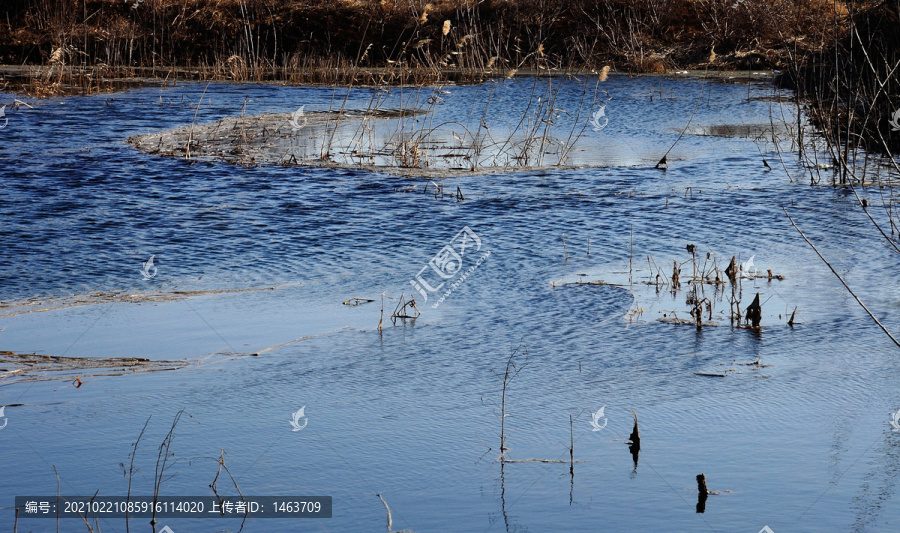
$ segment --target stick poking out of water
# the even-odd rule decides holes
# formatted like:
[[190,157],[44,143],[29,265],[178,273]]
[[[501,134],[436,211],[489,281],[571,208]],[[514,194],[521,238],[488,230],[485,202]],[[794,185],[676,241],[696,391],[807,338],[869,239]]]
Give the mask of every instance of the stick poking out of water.
[[820,258],[844,286],[857,302],[873,320],[898,347],[900,347],[900,343],[871,312],[856,295],[839,274],[817,249],[814,245],[805,235],[796,224],[783,206],[783,210],[791,223],[801,236],[812,248]]
[[634,423],[633,430],[629,437],[629,439],[633,445],[636,445],[639,449],[640,445],[640,439],[638,421],[635,410],[631,410],[634,418]]
[[705,474],[701,473],[696,476],[696,478],[698,485],[698,501],[696,507],[696,513],[704,513],[705,509],[706,501],[710,492],[707,487],[706,482]]
[[698,109],[703,93],[703,87],[701,84],[701,89],[694,109],[685,127],[675,141],[655,166],[656,169],[668,169],[667,157],[684,135],[691,123]]
[[745,319],[748,325],[754,328],[759,328],[761,320],[761,311],[760,294],[757,292],[752,304],[745,310]]
[[571,414],[570,415],[570,475],[574,476],[574,439],[573,418]]
[[387,531],[390,533],[392,526],[392,522],[391,513],[388,505],[384,499],[380,494],[375,494],[379,498],[383,504],[386,510],[387,516]]
[[[194,115],[192,121],[189,135],[187,145],[185,151],[185,158],[190,160],[191,156],[191,145],[193,141],[193,131],[200,105],[202,104],[202,100],[205,95],[210,84],[212,80],[210,80],[204,90],[196,107]],[[159,139],[162,141],[162,138]]]
[[701,473],[696,476],[698,487],[698,493],[708,495],[709,493],[708,488],[706,482],[705,473]]
[[736,261],[736,256],[733,256],[728,266],[725,271],[726,276],[728,277],[732,284],[732,285],[736,285],[738,280],[738,274],[739,268]]

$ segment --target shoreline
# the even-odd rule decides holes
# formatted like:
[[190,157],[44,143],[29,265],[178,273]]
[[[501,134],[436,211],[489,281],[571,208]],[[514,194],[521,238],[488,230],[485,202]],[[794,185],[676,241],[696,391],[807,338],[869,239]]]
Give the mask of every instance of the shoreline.
[[[585,68],[560,70],[554,69],[520,69],[512,73],[494,70],[481,72],[477,77],[461,70],[441,70],[442,77],[414,83],[403,83],[408,77],[422,79],[434,73],[426,69],[395,69],[383,67],[361,69],[343,82],[326,82],[294,81],[269,77],[257,79],[233,79],[210,77],[202,71],[186,68],[163,70],[150,67],[130,67],[95,78],[96,67],[71,66],[67,68],[68,81],[56,83],[52,90],[41,89],[43,79],[52,78],[59,69],[50,65],[0,65],[0,93],[39,98],[62,96],[85,96],[114,93],[153,85],[176,86],[180,83],[227,83],[239,85],[264,85],[291,87],[373,88],[384,87],[427,87],[481,84],[493,80],[541,77],[548,78],[593,77],[602,75],[602,71]],[[629,78],[650,77],[718,80],[724,82],[731,80],[754,83],[775,82],[781,71],[770,69],[731,70],[719,69],[713,70],[696,68],[655,72],[611,71],[608,78],[624,77]],[[357,80],[381,78],[388,79],[399,72],[406,72],[405,76],[393,76],[397,83],[365,83]],[[139,75],[138,71],[158,71],[158,75]],[[78,83],[88,79],[90,84]]]

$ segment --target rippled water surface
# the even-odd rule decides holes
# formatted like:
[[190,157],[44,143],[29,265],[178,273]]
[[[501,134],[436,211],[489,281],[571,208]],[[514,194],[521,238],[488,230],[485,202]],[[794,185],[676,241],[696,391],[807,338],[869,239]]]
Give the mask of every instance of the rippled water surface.
[[[133,494],[152,495],[158,450],[180,409],[161,495],[210,495],[221,453],[243,495],[331,495],[335,506],[330,520],[250,519],[243,531],[385,531],[386,517],[379,493],[391,508],[394,531],[761,531],[896,531],[900,524],[896,484],[900,470],[900,434],[888,423],[899,408],[900,350],[882,333],[791,226],[783,206],[888,330],[900,331],[895,261],[849,188],[811,184],[781,126],[783,110],[766,85],[623,77],[606,82],[608,124],[599,132],[587,127],[578,147],[597,168],[516,172],[444,179],[445,191],[462,190],[465,201],[423,192],[429,180],[347,169],[233,165],[145,155],[125,143],[128,137],[186,125],[239,115],[329,109],[332,89],[212,84],[195,110],[206,85],[150,87],[115,95],[41,100],[8,112],[0,146],[0,258],[0,351],[72,357],[136,357],[190,362],[178,371],[84,376],[81,386],[36,371],[23,378],[0,367],[0,398],[7,426],[0,430],[0,529],[13,530],[13,496],[56,494],[73,495],[125,495],[134,442],[148,423],[134,454]],[[729,327],[727,297],[710,293],[720,325],[701,328],[660,322],[662,315],[688,316],[684,296],[638,283],[679,261],[685,278],[692,269],[687,244],[723,269],[733,255],[785,279],[743,279],[742,307],[760,292],[764,315],[761,332]],[[498,129],[533,88],[530,79],[451,89],[435,113],[460,115],[491,94]],[[460,273],[425,302],[410,282],[423,270],[433,284],[443,281],[428,264],[466,226],[481,240],[461,257],[466,277],[434,308]],[[515,349],[518,372],[507,387],[505,425],[510,458],[562,460],[566,463],[499,463],[500,397],[506,360]],[[166,519],[172,531],[238,531],[240,519]],[[394,324],[389,318],[401,294],[414,292],[422,316]],[[565,81],[556,106],[575,116],[583,86]],[[636,466],[626,444],[635,410],[643,441]],[[54,519],[19,518],[19,531],[55,531]],[[698,514],[695,475],[703,472],[714,492]],[[652,168],[690,121],[691,126],[669,155],[667,172]],[[361,88],[350,96],[349,107],[365,108],[372,94]],[[122,519],[100,519],[101,531],[127,531]],[[291,415],[303,406],[308,425],[292,432]],[[591,414],[604,406],[605,427],[592,432]],[[574,475],[569,471],[570,415],[573,419]],[[153,254],[155,275],[146,280],[141,265]],[[87,531],[82,522],[66,520],[61,531]],[[780,156],[770,138],[773,124],[783,139]],[[146,518],[131,521],[131,530],[150,531]],[[219,477],[219,492],[233,495],[235,486]],[[354,296],[376,301],[357,306],[341,304]],[[881,189],[856,190],[880,203]],[[58,304],[95,295],[91,305]],[[565,284],[602,279],[621,285]],[[135,294],[131,303],[110,297]]]

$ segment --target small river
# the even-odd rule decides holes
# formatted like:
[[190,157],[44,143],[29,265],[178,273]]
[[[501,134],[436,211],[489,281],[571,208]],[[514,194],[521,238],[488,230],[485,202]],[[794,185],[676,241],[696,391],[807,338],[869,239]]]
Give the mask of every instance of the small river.
[[[0,351],[83,358],[128,357],[187,362],[178,370],[133,373],[32,371],[0,377],[0,399],[6,424],[0,431],[0,530],[13,531],[15,496],[126,494],[152,495],[159,448],[181,409],[159,491],[163,496],[210,496],[221,452],[234,479],[218,477],[219,493],[252,496],[332,496],[333,517],[320,519],[248,519],[247,532],[386,531],[386,501],[395,531],[607,531],[748,532],[897,531],[900,434],[889,422],[900,406],[900,351],[870,319],[790,224],[783,206],[887,329],[900,333],[900,293],[895,284],[897,258],[877,233],[850,188],[813,184],[786,132],[795,111],[764,83],[614,76],[602,85],[606,123],[585,129],[574,153],[587,168],[513,171],[443,178],[445,196],[435,195],[430,179],[351,169],[270,165],[246,166],[145,154],[125,142],[128,137],[241,115],[325,111],[344,100],[344,90],[225,83],[145,87],[118,94],[45,99],[7,110],[0,152]],[[725,268],[732,257],[785,278],[747,277],[741,281],[741,308],[759,292],[764,314],[759,332],[729,325],[729,288],[710,295],[719,326],[678,325],[657,319],[690,316],[685,294],[641,283],[678,262],[683,280],[692,272],[690,243],[700,262]],[[529,78],[447,88],[434,112],[437,121],[480,112],[489,97],[488,127],[509,127],[535,85]],[[162,519],[174,533],[240,530],[240,518]],[[576,114],[585,89],[577,80],[558,81],[561,130]],[[561,461],[499,463],[501,392],[507,360],[514,351],[515,375],[505,388],[507,458]],[[418,319],[390,320],[401,295],[417,297]],[[18,516],[18,531],[56,531],[55,519]],[[636,463],[625,442],[634,424],[632,409],[640,421],[641,449]],[[699,514],[696,475],[703,472],[713,492]],[[363,110],[371,101],[371,89],[353,90],[346,107]],[[871,187],[855,191],[878,207],[890,190]],[[125,532],[124,518],[100,518],[100,531]],[[60,531],[87,531],[83,521],[64,519]],[[134,518],[130,531],[154,531],[147,518]],[[437,291],[418,292],[411,282],[418,275]],[[677,140],[665,171],[652,168]],[[302,429],[293,432],[292,416],[302,408]],[[351,298],[372,299],[368,304],[344,305]]]

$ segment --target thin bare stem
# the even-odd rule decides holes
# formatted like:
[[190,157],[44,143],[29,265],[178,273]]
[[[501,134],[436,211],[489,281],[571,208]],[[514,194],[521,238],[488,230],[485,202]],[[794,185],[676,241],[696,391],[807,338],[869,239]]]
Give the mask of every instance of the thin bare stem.
[[793,226],[804,239],[839,280],[859,304],[873,320],[898,347],[900,347],[900,343],[871,312],[857,296],[838,273],[800,229],[788,213],[785,207],[782,207],[786,215]]

